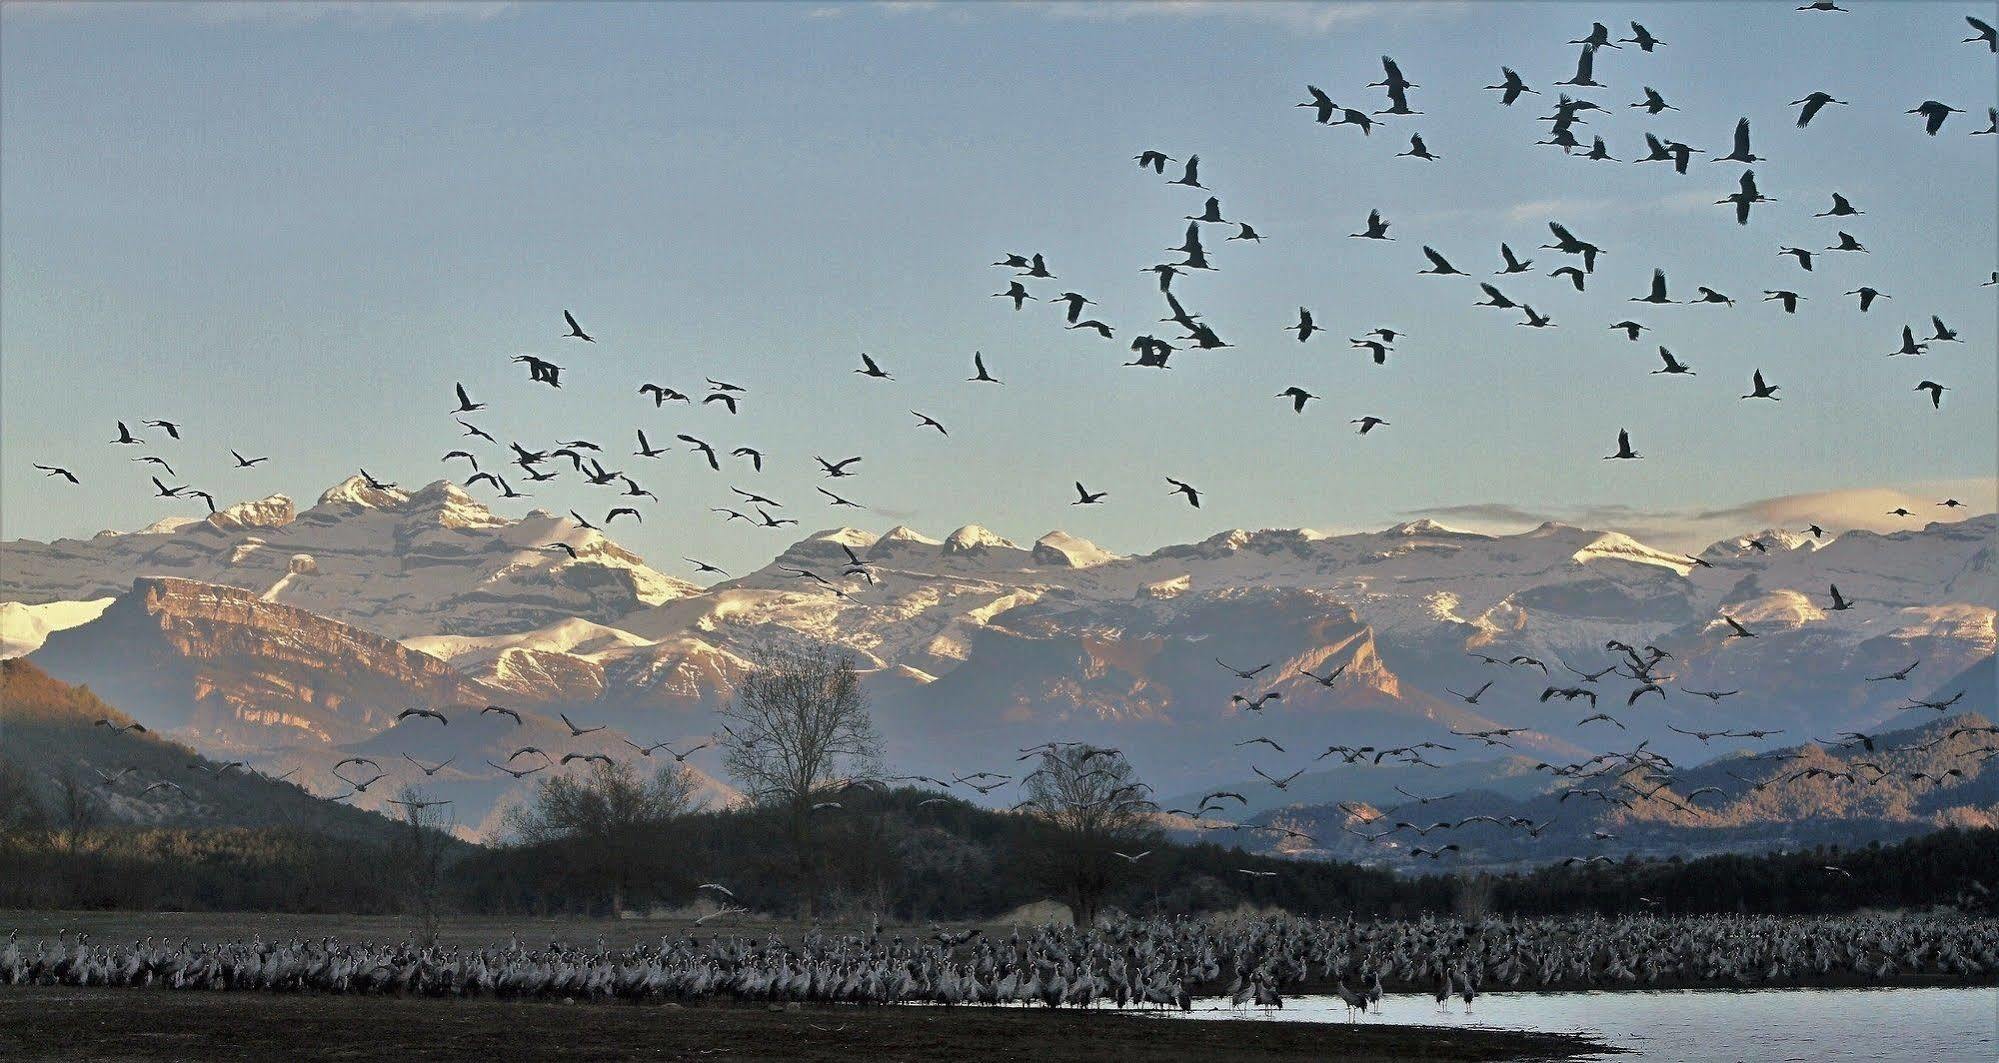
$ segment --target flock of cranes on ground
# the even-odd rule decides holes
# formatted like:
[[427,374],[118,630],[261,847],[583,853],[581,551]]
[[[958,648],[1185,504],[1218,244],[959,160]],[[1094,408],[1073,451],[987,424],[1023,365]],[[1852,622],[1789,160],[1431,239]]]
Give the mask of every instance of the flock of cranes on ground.
[[1349,1018],[1382,1011],[1386,994],[1429,992],[1440,1011],[1457,997],[1467,1012],[1482,991],[1589,988],[1776,987],[1817,980],[1982,979],[1999,972],[1999,921],[1928,913],[1902,917],[1856,914],[1825,917],[1655,916],[1375,921],[1285,918],[1237,921],[1112,917],[1087,930],[1047,925],[1013,929],[1007,937],[934,928],[929,940],[882,932],[829,934],[813,928],[796,938],[681,935],[623,949],[511,942],[480,947],[349,942],[332,939],[98,942],[81,933],[23,944],[12,934],[0,947],[0,984],[167,988],[188,991],[290,992],[642,1002],[789,1002],[1191,1009],[1196,996],[1219,994],[1234,1004],[1282,1008],[1286,993],[1332,991],[1347,1005]]

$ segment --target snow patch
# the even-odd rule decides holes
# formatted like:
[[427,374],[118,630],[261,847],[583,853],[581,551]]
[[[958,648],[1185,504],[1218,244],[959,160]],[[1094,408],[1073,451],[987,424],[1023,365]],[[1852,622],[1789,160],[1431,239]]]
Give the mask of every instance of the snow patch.
[[1033,559],[1039,565],[1083,569],[1118,560],[1118,556],[1102,549],[1090,541],[1058,530],[1050,532],[1036,541],[1033,548]]
[[981,555],[994,548],[1019,549],[1014,543],[981,526],[973,524],[961,527],[950,534],[943,543],[941,552],[944,556],[963,555]]
[[61,601],[30,605],[14,602],[0,602],[0,660],[24,656],[40,648],[51,633],[83,625],[97,619],[116,599],[109,597],[84,601]]

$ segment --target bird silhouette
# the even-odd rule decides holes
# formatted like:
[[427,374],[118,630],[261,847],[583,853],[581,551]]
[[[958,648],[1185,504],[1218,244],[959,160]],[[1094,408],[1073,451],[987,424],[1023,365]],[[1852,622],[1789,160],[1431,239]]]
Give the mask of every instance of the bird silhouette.
[[1663,270],[1655,268],[1648,293],[1641,297],[1632,297],[1630,301],[1636,301],[1663,305],[1675,302],[1668,295],[1667,280]]
[[1960,109],[1955,108],[1934,100],[1929,100],[1904,113],[1921,116],[1924,120],[1926,132],[1932,137],[1936,136],[1950,114],[1963,113]]
[[1365,229],[1361,232],[1348,234],[1349,238],[1357,238],[1379,240],[1393,240],[1387,234],[1390,224],[1382,216],[1379,210],[1372,210],[1369,215]]
[[1987,45],[1988,51],[1999,52],[1999,34],[1993,25],[1973,16],[1964,16],[1967,23],[1976,31],[1974,35],[1963,39],[1961,43],[1983,43]]
[[1423,253],[1432,264],[1431,268],[1419,271],[1419,275],[1430,275],[1443,276],[1450,275],[1463,276],[1467,275],[1453,266],[1439,253],[1427,245],[1422,248]]
[[1511,67],[1502,67],[1502,79],[1499,84],[1484,86],[1488,90],[1496,90],[1502,92],[1501,102],[1505,106],[1512,106],[1522,94],[1538,94],[1538,92],[1527,85]]
[[1778,300],[1786,314],[1796,314],[1797,304],[1806,298],[1793,291],[1783,290],[1764,290],[1765,301]]
[[1826,92],[1816,91],[1803,98],[1792,101],[1792,106],[1799,106],[1801,109],[1796,120],[1797,128],[1806,128],[1814,118],[1828,105],[1847,105],[1848,101],[1838,100]]
[[1632,450],[1628,430],[1620,429],[1618,436],[1618,449],[1617,453],[1605,456],[1605,460],[1624,459],[1637,459],[1643,456]]

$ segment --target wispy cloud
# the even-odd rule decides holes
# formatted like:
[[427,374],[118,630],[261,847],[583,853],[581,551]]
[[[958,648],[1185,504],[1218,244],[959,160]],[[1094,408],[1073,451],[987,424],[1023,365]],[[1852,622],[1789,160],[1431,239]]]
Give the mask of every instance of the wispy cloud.
[[[1624,533],[1655,546],[1695,551],[1718,540],[1775,527],[1799,530],[1813,523],[1834,534],[1855,529],[1885,532],[1910,529],[1931,521],[1950,522],[1999,510],[1999,478],[1934,481],[1776,496],[1718,508],[1677,510],[1645,509],[1623,505],[1535,506],[1498,502],[1480,502],[1428,507],[1403,513],[1408,517],[1431,517],[1488,531],[1516,531],[1553,521]],[[1938,504],[1948,498],[1958,499],[1963,507],[1943,507]],[[1914,517],[1894,516],[1894,509],[1908,509]]]

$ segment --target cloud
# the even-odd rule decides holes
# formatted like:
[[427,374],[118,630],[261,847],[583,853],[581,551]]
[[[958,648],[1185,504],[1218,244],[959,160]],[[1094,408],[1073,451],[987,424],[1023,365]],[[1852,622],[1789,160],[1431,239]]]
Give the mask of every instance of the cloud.
[[1407,517],[1460,518],[1474,521],[1507,524],[1537,525],[1556,518],[1551,513],[1533,512],[1508,503],[1470,503],[1406,511],[1402,515]]
[[[1920,527],[1932,521],[1947,523],[1999,510],[1999,478],[1973,478],[1825,491],[1769,497],[1723,507],[1684,510],[1646,509],[1626,505],[1536,506],[1502,502],[1463,503],[1405,511],[1403,517],[1431,517],[1485,531],[1506,532],[1523,530],[1551,521],[1621,532],[1655,547],[1696,551],[1719,540],[1776,527],[1796,531],[1816,523],[1832,535],[1857,528],[1883,533]],[[1964,506],[1944,508],[1938,504],[1949,497],[1959,500]],[[1913,512],[1913,518],[1890,515],[1897,507]]]

